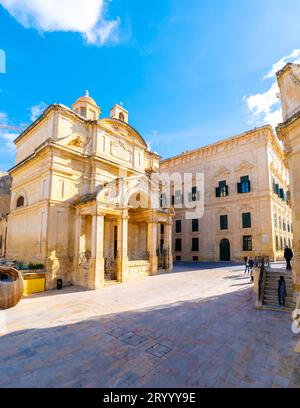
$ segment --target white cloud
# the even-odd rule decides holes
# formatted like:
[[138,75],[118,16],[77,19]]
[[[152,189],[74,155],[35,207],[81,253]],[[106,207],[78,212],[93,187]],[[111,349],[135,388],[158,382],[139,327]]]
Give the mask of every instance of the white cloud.
[[275,128],[282,120],[282,113],[280,101],[278,97],[279,93],[279,89],[276,78],[276,73],[281,69],[289,62],[300,63],[300,49],[295,49],[291,54],[282,58],[274,64],[269,72],[264,76],[263,80],[272,80],[272,83],[270,87],[266,92],[244,97],[247,108],[251,116],[249,123],[257,125],[270,124]]
[[14,132],[10,130],[10,127],[8,123],[8,117],[6,113],[4,112],[0,112],[0,147],[1,151],[8,152],[10,153],[15,151],[15,146],[13,142],[18,135]]
[[0,0],[0,4],[20,23],[27,28],[32,27],[42,32],[65,31],[78,32],[82,34],[86,41],[91,44],[102,45],[110,40],[114,42],[118,41],[118,36],[117,32],[119,24],[119,19],[107,21],[104,16],[105,12],[105,0],[9,0]]
[[31,112],[30,116],[30,120],[33,122],[42,114],[47,107],[47,105],[43,102],[41,102],[37,105],[35,105],[30,108],[30,112]]

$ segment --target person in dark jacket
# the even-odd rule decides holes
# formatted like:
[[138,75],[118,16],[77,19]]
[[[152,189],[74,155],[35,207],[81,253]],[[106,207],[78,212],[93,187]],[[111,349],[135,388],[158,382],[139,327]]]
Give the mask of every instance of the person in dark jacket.
[[278,284],[278,297],[279,307],[281,307],[281,308],[285,307],[285,299],[287,295],[286,287],[286,283],[284,277],[282,276],[281,275]]
[[291,264],[291,262],[293,258],[293,253],[291,249],[287,246],[286,245],[284,252],[284,257],[286,260],[287,265],[286,269],[289,270],[291,270],[292,269]]

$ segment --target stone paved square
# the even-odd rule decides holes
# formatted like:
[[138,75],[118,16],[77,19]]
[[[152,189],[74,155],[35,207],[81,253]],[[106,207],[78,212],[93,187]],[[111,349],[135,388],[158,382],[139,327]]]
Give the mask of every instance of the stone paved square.
[[[228,264],[195,263],[177,265],[173,273],[145,278],[131,283],[106,287],[98,291],[90,291],[77,288],[65,288],[62,292],[53,291],[24,298],[18,306],[6,312],[7,331],[0,336],[0,387],[215,387],[300,387],[300,355],[292,352],[300,338],[291,332],[291,314],[272,311],[258,311],[254,309],[252,288],[241,267]],[[159,355],[149,353],[152,347]]]
[[146,351],[151,354],[155,356],[160,358],[164,356],[170,352],[171,350],[171,349],[165,346],[160,344],[157,344],[147,350]]

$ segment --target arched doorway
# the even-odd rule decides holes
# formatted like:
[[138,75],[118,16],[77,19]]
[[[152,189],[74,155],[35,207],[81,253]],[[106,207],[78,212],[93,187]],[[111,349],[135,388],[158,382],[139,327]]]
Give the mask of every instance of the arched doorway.
[[230,247],[230,243],[228,239],[222,239],[220,243],[220,261],[229,261],[231,260]]

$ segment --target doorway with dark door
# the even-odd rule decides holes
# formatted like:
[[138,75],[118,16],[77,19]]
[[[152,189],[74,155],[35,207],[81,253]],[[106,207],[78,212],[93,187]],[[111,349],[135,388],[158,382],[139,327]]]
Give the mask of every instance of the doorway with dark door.
[[228,239],[222,239],[220,243],[220,261],[230,261],[231,259],[230,247],[230,243]]

